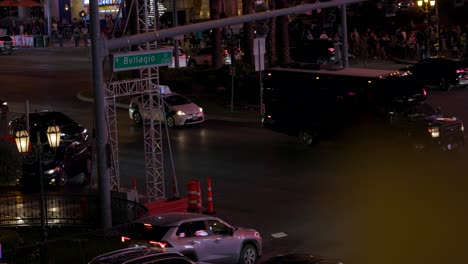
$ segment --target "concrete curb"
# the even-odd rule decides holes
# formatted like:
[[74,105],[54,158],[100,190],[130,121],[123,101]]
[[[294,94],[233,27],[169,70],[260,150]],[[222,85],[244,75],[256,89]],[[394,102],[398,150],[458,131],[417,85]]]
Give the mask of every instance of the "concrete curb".
[[[227,116],[212,114],[214,115],[205,115],[205,120],[216,120],[232,122],[243,123],[248,123],[257,124],[261,125],[261,121],[260,118],[257,120],[253,120],[252,118],[232,117],[227,117]],[[76,98],[84,102],[94,103],[94,99],[92,98],[87,97],[82,94],[82,92],[78,92],[76,95]],[[119,108],[124,109],[128,109],[128,104],[116,103],[116,107]]]

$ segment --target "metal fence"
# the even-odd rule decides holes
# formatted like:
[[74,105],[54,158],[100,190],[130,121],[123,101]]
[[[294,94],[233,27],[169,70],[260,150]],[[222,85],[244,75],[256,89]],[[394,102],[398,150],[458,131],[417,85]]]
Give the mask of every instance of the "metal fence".
[[[97,227],[99,224],[99,209],[98,195],[94,194],[80,195],[47,194],[46,199],[46,222],[48,226],[80,226]],[[39,194],[35,194],[23,195],[0,196],[0,227],[17,226],[39,226],[41,223],[40,198]],[[111,200],[111,205],[113,225],[117,225],[130,222],[147,214],[148,210],[145,206],[136,202],[127,200],[121,197],[114,196]]]
[[76,195],[50,194],[46,195],[46,218],[48,238],[45,242],[41,242],[40,235],[41,218],[39,194],[28,194],[0,196],[0,241],[2,252],[0,256],[0,261],[7,261],[7,263],[40,263],[40,248],[47,248],[47,263],[87,263],[92,257],[107,251],[118,249],[123,246],[119,239],[120,227],[137,219],[148,215],[148,209],[143,205],[133,201],[127,200],[125,196],[118,193],[113,193],[111,200],[112,220],[113,228],[106,230],[99,230],[100,205],[97,194]]

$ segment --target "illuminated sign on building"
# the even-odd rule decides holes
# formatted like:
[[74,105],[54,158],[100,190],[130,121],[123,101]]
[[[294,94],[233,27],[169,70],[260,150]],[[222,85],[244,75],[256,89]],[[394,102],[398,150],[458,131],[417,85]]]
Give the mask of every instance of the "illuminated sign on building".
[[[122,0],[99,0],[98,2],[99,6],[108,5],[120,5],[121,1]],[[84,0],[84,5],[89,5],[89,0]]]

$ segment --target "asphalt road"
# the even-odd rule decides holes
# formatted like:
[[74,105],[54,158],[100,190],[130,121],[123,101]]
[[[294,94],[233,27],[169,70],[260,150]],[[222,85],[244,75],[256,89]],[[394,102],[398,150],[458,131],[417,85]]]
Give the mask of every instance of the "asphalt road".
[[[272,255],[290,252],[318,254],[342,259],[345,264],[430,263],[468,263],[465,251],[467,240],[466,170],[466,152],[459,155],[416,155],[386,139],[379,136],[379,130],[372,127],[348,130],[337,140],[327,140],[318,147],[310,149],[298,144],[295,138],[269,131],[255,124],[237,123],[215,120],[210,120],[199,126],[170,130],[170,141],[175,174],[181,195],[185,194],[187,181],[192,179],[201,180],[203,196],[207,177],[212,177],[214,207],[217,215],[235,225],[254,228],[260,231],[264,239],[265,259]],[[93,127],[93,104],[76,100],[76,92],[90,86],[91,70],[88,54],[85,48],[63,50],[39,49],[18,50],[17,54],[2,57],[7,63],[0,64],[0,78],[2,82],[0,96],[9,101],[12,112],[23,112],[25,101],[29,100],[32,109],[51,108],[64,112],[89,128]],[[122,186],[131,187],[133,176],[137,176],[137,189],[143,194],[145,190],[143,144],[142,128],[132,123],[125,109],[118,109],[119,150]],[[468,89],[447,92],[430,91],[429,101],[441,106],[444,110],[468,120],[468,110],[464,105],[468,98]],[[171,190],[173,175],[170,156],[166,148],[164,159],[167,190]],[[392,63],[375,63],[375,67],[400,67]],[[370,61],[365,67],[372,67]]]

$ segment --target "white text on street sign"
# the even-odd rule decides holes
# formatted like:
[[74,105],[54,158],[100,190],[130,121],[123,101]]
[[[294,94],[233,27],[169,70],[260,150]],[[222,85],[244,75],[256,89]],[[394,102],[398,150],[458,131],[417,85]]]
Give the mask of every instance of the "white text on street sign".
[[161,49],[157,50],[139,52],[117,53],[113,55],[113,71],[122,71],[136,69],[152,67],[159,66],[166,66],[171,65],[172,61],[172,49]]

